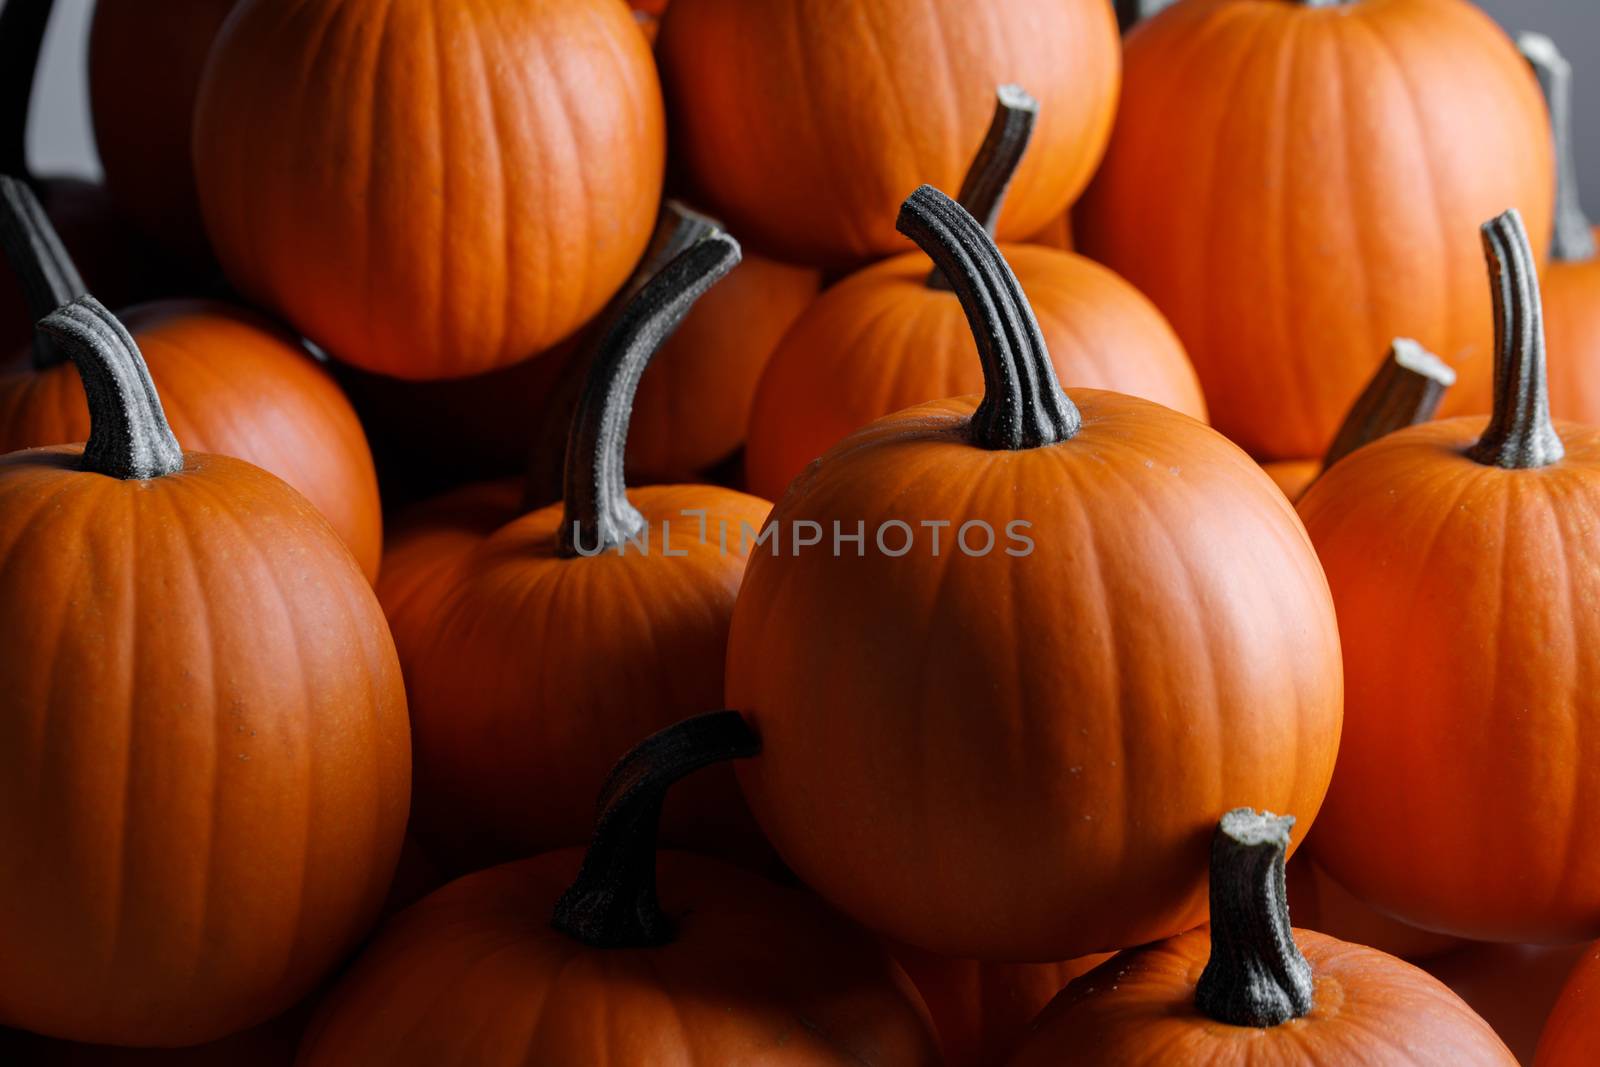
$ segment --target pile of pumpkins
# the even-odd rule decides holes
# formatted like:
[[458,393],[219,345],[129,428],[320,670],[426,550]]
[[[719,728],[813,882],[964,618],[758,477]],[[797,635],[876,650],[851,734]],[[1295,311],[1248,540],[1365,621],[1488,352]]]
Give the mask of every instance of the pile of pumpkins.
[[[849,0],[98,0],[88,51],[103,185],[31,174],[23,143],[49,0],[6,0],[0,11],[0,338],[15,354],[0,373],[0,1031],[3,1063],[344,1065],[1515,1064],[1591,1064],[1599,1034],[1600,820],[1600,261],[1575,191],[1571,67],[1546,37],[1509,38],[1467,0]],[[1492,1007],[1539,983],[1524,958],[1573,977],[1534,1009]],[[1513,958],[1469,942],[1577,946]]]

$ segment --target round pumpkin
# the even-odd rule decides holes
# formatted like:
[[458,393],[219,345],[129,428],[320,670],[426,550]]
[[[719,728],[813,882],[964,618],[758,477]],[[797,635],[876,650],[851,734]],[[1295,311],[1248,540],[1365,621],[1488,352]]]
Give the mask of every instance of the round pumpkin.
[[625,756],[606,781],[589,850],[564,850],[470,875],[433,894],[391,922],[327,1000],[301,1048],[300,1067],[379,1063],[402,1067],[457,1063],[486,1067],[558,1064],[628,1067],[648,1063],[758,1063],[775,1067],[831,1067],[870,1062],[918,1067],[940,1062],[925,1011],[911,985],[883,948],[805,895],[706,857],[655,850],[662,803],[673,783],[697,768],[755,754],[761,741],[735,712],[718,712],[689,719],[654,735]]
[[[809,463],[846,435],[882,416],[922,402],[979,391],[984,378],[960,301],[922,253],[914,251],[874,265],[827,289],[789,330],[767,364],[751,408],[745,466],[751,491],[775,500]],[[1148,300],[1104,267],[1077,256],[1037,246],[1001,245],[1041,325],[1057,374],[1082,385],[1139,395],[1204,421],[1205,405],[1196,377],[1174,333]],[[1022,89],[1002,86],[991,127],[963,183],[962,207],[990,225],[1001,210],[1000,201],[1028,146],[1038,106]]]
[[1080,250],[1126,277],[1166,313],[1195,364],[1216,427],[1265,461],[1321,456],[1393,336],[1410,336],[1441,356],[1461,376],[1445,414],[1485,410],[1493,352],[1472,227],[1512,205],[1524,211],[1543,257],[1555,193],[1549,129],[1533,78],[1502,31],[1469,0],[1285,0],[1195,0],[1171,6],[1127,37],[1123,96],[1107,160],[1077,211],[1075,235]]
[[1388,917],[1357,898],[1335,880],[1304,849],[1287,866],[1287,892],[1291,915],[1297,927],[1327,935],[1341,941],[1366,946],[1406,960],[1426,960],[1462,946],[1460,939],[1419,929]]
[[1534,251],[1520,218],[1513,212],[1484,224],[1498,346],[1495,409],[1490,419],[1451,419],[1398,431],[1346,458],[1310,489],[1299,507],[1331,584],[1339,619],[1347,684],[1345,727],[1334,780],[1314,835],[1317,858],[1340,883],[1387,914],[1425,928],[1483,940],[1570,941],[1600,933],[1600,829],[1587,814],[1600,800],[1600,737],[1583,725],[1600,713],[1600,685],[1591,671],[1600,657],[1600,546],[1593,535],[1600,498],[1600,429],[1551,422],[1545,388],[1545,352]]
[[[753,497],[706,485],[661,485],[627,491],[622,477],[629,404],[650,356],[698,297],[738,261],[738,245],[715,230],[684,251],[632,298],[598,351],[570,430],[563,501],[529,508],[524,499],[545,500],[544,483],[491,482],[459,491],[426,505],[392,537],[378,586],[406,671],[416,742],[418,828],[442,860],[479,864],[584,841],[593,815],[593,797],[616,755],[640,736],[721,701],[728,627],[747,552],[742,531],[759,528],[771,506]],[[676,796],[667,831],[674,841],[724,841],[733,833],[755,836],[728,767]]]
[[1074,982],[1043,1012],[1011,1067],[1075,1064],[1127,1067],[1173,1063],[1393,1067],[1451,1064],[1463,1067],[1513,1067],[1517,1062],[1489,1026],[1443,984],[1418,968],[1379,951],[1291,927],[1284,891],[1284,861],[1294,820],[1240,809],[1224,815],[1212,847],[1210,925],[1156,944],[1122,953]]
[[448,0],[315,0],[286,7],[277,0],[242,0],[212,48],[195,113],[194,161],[207,228],[227,275],[243,293],[277,311],[331,354],[366,369],[408,379],[454,378],[515,363],[553,345],[595,314],[627,276],[648,239],[661,192],[664,163],[663,108],[650,50],[626,6],[613,0],[545,0],[477,5]]
[[[764,736],[764,755],[739,768],[745,795],[772,843],[800,878],[864,925],[926,951],[998,961],[1061,960],[1150,940],[1190,927],[1204,915],[1204,835],[1231,797],[1252,796],[1312,818],[1332,769],[1343,702],[1336,627],[1324,579],[1293,510],[1255,463],[1214,431],[1165,407],[1115,393],[1060,389],[1042,335],[1014,276],[981,225],[945,195],[926,187],[907,200],[899,224],[930,253],[967,309],[984,370],[985,396],[938,401],[889,416],[845,438],[797,480],[772,515],[772,535],[753,552],[735,610],[728,652],[727,698]],[[1133,833],[1160,841],[1160,850],[1128,847]]]
[[891,224],[900,201],[922,182],[955,188],[989,122],[991,93],[997,84],[1022,83],[1042,102],[1042,117],[1033,152],[1018,173],[998,231],[1013,241],[1038,231],[1062,213],[1087,183],[1104,150],[1116,106],[1119,64],[1115,22],[1106,0],[1020,0],[1002,5],[973,4],[968,0],[874,0],[827,6],[807,0],[677,0],[662,19],[658,50],[672,125],[673,153],[700,201],[754,247],[795,262],[842,268],[904,249]]
[[1573,968],[1546,1023],[1538,1044],[1534,1067],[1582,1067],[1592,1061],[1596,1045],[1600,1040],[1600,986],[1600,946],[1591,946]]
[[[375,578],[382,551],[382,517],[373,460],[354,410],[326,371],[311,360],[299,342],[250,313],[214,302],[170,300],[137,306],[119,316],[140,347],[175,433],[192,449],[242,458],[279,476],[306,496],[330,521],[369,578]],[[86,440],[91,418],[78,375],[65,354],[40,337],[32,351],[0,364],[0,452]],[[38,202],[23,183],[0,175],[0,240],[37,318],[83,294],[83,283]]]
[[267,1020],[300,999],[340,961],[379,913],[401,847],[409,800],[410,754],[405,698],[394,646],[371,588],[327,521],[283,481],[241,460],[179,449],[132,337],[98,301],[84,296],[40,324],[79,367],[92,415],[88,444],[27,450],[0,458],[0,876],[0,1023],[70,1040],[135,1046],[196,1044]]

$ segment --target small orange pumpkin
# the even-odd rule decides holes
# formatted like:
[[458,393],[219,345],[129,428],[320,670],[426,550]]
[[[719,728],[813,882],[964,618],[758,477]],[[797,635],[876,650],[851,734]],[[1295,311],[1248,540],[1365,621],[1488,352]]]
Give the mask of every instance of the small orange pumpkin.
[[1516,1061],[1489,1026],[1444,985],[1420,969],[1382,952],[1291,927],[1284,887],[1284,864],[1294,820],[1240,809],[1224,814],[1211,847],[1211,926],[1121,954],[1071,984],[1042,1014],[1010,1067],[1055,1067],[1063,1063],[1125,1067],[1177,1064],[1321,1065],[1325,1067],[1418,1067],[1448,1064],[1463,1067],[1515,1067]]
[[1574,967],[1546,1023],[1538,1045],[1533,1067],[1584,1067],[1593,1062],[1595,1049],[1600,1042],[1600,944],[1588,949]]

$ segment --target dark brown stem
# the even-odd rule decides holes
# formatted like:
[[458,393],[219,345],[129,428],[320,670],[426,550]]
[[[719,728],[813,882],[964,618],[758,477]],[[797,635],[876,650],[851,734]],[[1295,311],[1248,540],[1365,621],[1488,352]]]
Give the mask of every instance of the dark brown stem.
[[[0,250],[12,267],[31,319],[37,321],[86,293],[84,282],[35,194],[22,180],[0,174]],[[64,363],[68,357],[48,334],[35,330],[33,339],[34,367],[41,370]]]
[[1565,449],[1550,419],[1546,370],[1546,346],[1536,262],[1522,218],[1514,208],[1482,226],[1482,238],[1488,264],[1495,319],[1496,355],[1493,406],[1490,421],[1482,437],[1466,454],[1477,463],[1510,469],[1534,469],[1560,461]]
[[1597,251],[1593,228],[1582,208],[1573,139],[1573,75],[1571,65],[1552,40],[1543,34],[1523,33],[1516,39],[1520,51],[1535,73],[1546,101],[1551,121],[1557,167],[1557,181],[1552,258],[1561,262],[1582,262],[1595,258]]
[[656,845],[662,807],[669,788],[689,773],[712,764],[753,757],[761,751],[760,739],[738,711],[720,711],[685,720],[650,737],[624,756],[609,776],[600,793],[600,809],[592,839],[577,878],[558,901],[551,924],[558,930],[593,948],[637,948],[661,945],[673,940],[672,923],[661,909],[656,890]]
[[719,223],[673,199],[664,203],[650,243],[627,282],[583,331],[577,343],[577,352],[562,371],[543,412],[542,425],[532,444],[524,491],[524,509],[531,511],[562,500],[566,470],[566,445],[576,410],[601,344],[606,340],[631,300],[645,284],[677,256],[699,240],[719,230]]
[[168,424],[139,348],[120,321],[92,296],[83,296],[45,317],[37,327],[54,337],[76,366],[83,384],[90,416],[90,434],[83,451],[81,467],[85,470],[124,480],[150,479],[178,472],[184,467],[183,453]]
[[53,0],[4,0],[0,10],[0,173],[27,178],[30,174],[26,157],[26,134],[36,72],[42,44],[53,6]]
[[[958,201],[993,237],[1006,193],[1031,140],[1038,116],[1038,102],[1019,86],[1009,84],[998,87],[995,109],[990,126],[964,178]],[[950,286],[940,269],[934,268],[925,282],[930,289],[950,290]]]
[[1125,34],[1139,23],[1154,16],[1173,4],[1177,0],[1115,0],[1114,4],[1120,29]]
[[720,230],[712,230],[676,256],[632,297],[596,352],[568,437],[564,484],[565,511],[561,531],[562,553],[567,556],[592,555],[624,544],[644,528],[644,519],[628,500],[625,483],[626,434],[637,386],[653,355],[687,315],[695,302],[741,260],[739,244]]
[[971,439],[980,447],[993,450],[1022,450],[1066,441],[1076,435],[1082,423],[1079,411],[1061,388],[1039,326],[1015,275],[984,228],[957,203],[933,187],[924,184],[903,203],[896,227],[920,246],[946,276],[961,302],[976,342],[984,373],[985,394],[970,422]]
[[1293,939],[1286,894],[1285,863],[1294,818],[1240,808],[1223,815],[1213,839],[1210,871],[1211,955],[1196,987],[1196,1007],[1207,1017],[1230,1026],[1271,1028],[1310,1013],[1314,1004],[1313,971]]

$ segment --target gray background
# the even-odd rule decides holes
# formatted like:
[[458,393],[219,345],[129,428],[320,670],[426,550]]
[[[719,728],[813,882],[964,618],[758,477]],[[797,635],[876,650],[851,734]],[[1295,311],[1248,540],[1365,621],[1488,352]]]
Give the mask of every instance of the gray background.
[[[47,36],[28,145],[37,172],[99,175],[88,118],[83,68],[87,26],[94,0],[56,0],[56,13]],[[1576,67],[1578,143],[1585,202],[1592,214],[1600,215],[1600,0],[1477,0],[1511,32],[1533,28],[1552,36]],[[1005,2],[1001,0],[972,0],[976,2]]]

